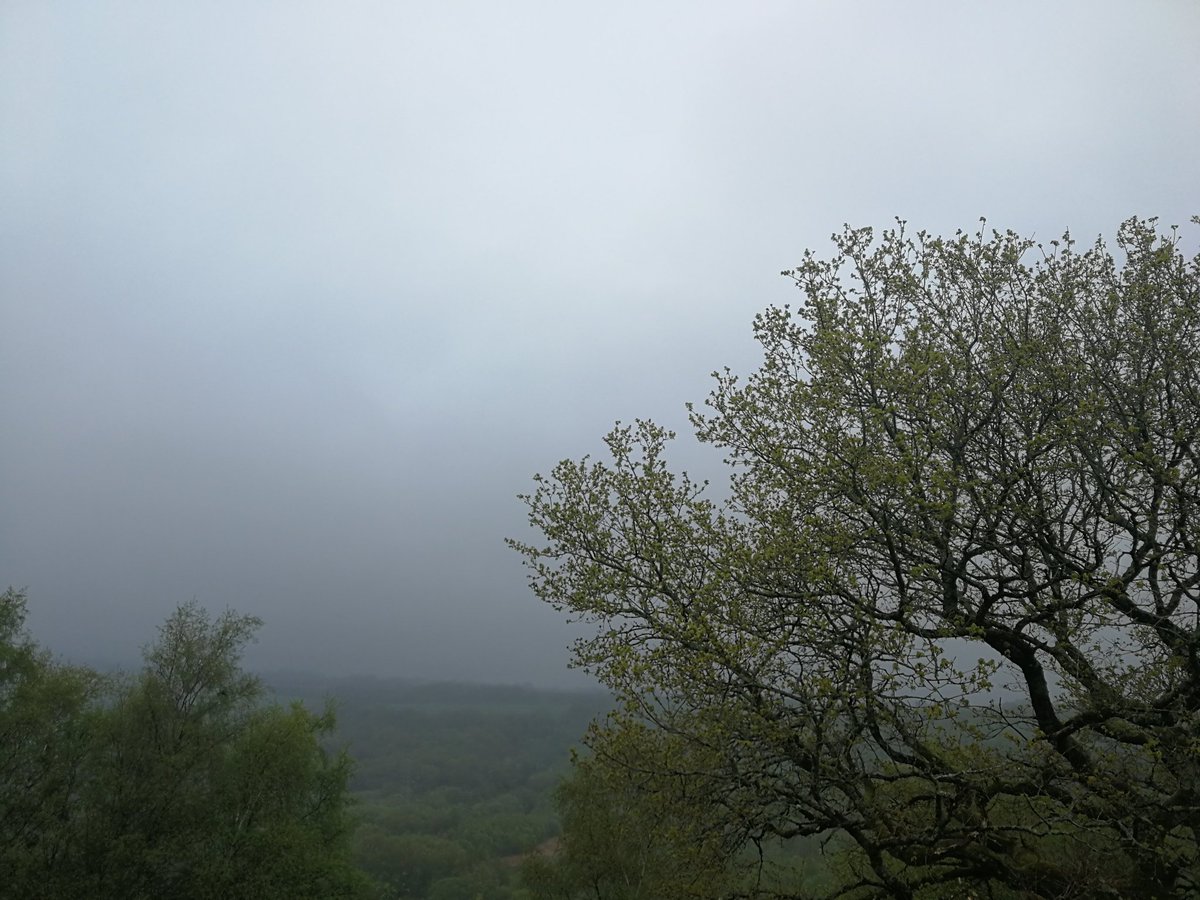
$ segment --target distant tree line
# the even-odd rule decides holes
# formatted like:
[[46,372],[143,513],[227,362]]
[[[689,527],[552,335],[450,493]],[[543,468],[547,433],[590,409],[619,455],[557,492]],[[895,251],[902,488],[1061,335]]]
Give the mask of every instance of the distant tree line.
[[[511,686],[428,684],[384,680],[342,679],[306,687],[307,697],[333,691],[338,697],[338,735],[349,742],[356,764],[350,783],[360,824],[353,838],[355,863],[381,884],[384,897],[408,900],[529,900],[520,878],[522,856],[537,847],[548,848],[559,831],[552,790],[569,770],[569,748],[577,743],[591,720],[611,706],[611,696],[601,691],[565,692]],[[286,694],[290,683],[285,679],[275,684]]]

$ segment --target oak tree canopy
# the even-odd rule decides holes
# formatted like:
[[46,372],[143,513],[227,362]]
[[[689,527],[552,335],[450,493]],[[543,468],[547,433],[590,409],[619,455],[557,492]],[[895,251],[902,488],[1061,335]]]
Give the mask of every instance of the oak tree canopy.
[[802,293],[797,305],[769,308],[755,319],[763,364],[747,377],[721,371],[705,407],[691,410],[697,438],[726,452],[729,480],[719,494],[667,465],[672,434],[649,421],[617,427],[606,437],[609,458],[562,462],[523,499],[544,543],[519,543],[539,597],[598,628],[575,646],[576,660],[617,692],[626,706],[609,731],[652,726],[706,765],[679,778],[702,778],[716,846],[739,848],[810,834],[847,849],[841,896],[1154,897],[1200,893],[1200,258],[1185,255],[1181,236],[1149,219],[1122,223],[1114,245],[1034,240],[985,228],[944,238],[908,230],[845,229],[828,260],[810,252],[789,275]]

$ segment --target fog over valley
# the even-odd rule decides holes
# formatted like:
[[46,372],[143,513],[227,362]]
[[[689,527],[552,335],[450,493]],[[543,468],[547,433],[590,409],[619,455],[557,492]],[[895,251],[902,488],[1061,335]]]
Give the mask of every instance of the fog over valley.
[[[532,540],[519,494],[560,459],[598,453],[613,421],[647,417],[689,436],[685,401],[703,402],[715,368],[751,371],[761,357],[750,330],[756,312],[799,296],[781,272],[810,248],[825,256],[841,223],[887,227],[897,216],[937,234],[989,224],[1051,241],[1069,227],[1084,245],[1135,214],[1182,226],[1200,210],[1200,6],[1192,3],[927,5],[872,3],[285,3],[7,2],[0,10],[0,510],[0,584],[28,589],[31,634],[63,658],[129,666],[173,608],[189,600],[266,620],[246,659],[252,669],[577,687],[591,681],[566,667],[575,626],[533,596],[506,536]],[[719,477],[721,455],[683,439],[675,454],[682,466]]]

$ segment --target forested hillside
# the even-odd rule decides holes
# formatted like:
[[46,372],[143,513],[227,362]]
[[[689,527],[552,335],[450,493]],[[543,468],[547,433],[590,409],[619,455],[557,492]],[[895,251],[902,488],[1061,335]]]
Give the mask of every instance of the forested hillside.
[[532,688],[351,679],[333,681],[299,673],[260,679],[240,668],[241,651],[262,623],[229,610],[214,617],[195,604],[184,604],[165,622],[139,673],[104,673],[59,662],[25,633],[25,595],[11,589],[0,596],[0,900],[39,898],[280,898],[413,900],[417,898],[502,900],[530,896],[520,885],[522,860],[534,849],[550,850],[559,831],[554,789],[569,770],[571,749],[612,700],[604,692],[552,692]]
[[426,684],[368,678],[328,680],[297,673],[279,674],[267,677],[280,696],[300,699],[311,705],[336,697],[337,730],[331,741],[346,746],[356,764],[350,783],[360,824],[353,841],[355,861],[382,884],[387,897],[444,900],[501,900],[528,896],[520,886],[520,857],[559,834],[553,797],[555,788],[569,770],[569,749],[578,744],[591,721],[611,707],[611,697],[601,692],[557,692],[524,687],[452,684]]

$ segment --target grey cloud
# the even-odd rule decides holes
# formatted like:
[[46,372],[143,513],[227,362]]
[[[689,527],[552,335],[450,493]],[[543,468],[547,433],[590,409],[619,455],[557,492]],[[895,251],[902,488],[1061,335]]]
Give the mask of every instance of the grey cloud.
[[[794,299],[780,272],[844,223],[886,225],[895,214],[935,231],[974,226],[978,217],[1048,238],[1068,227],[1088,238],[1136,212],[1186,222],[1199,184],[1200,105],[1199,12],[1189,4],[1097,8],[1089,3],[919,7],[883,3],[611,4],[591,9],[552,3],[151,4],[9,3],[0,13],[0,403],[8,427],[0,467],[0,580],[30,587],[36,635],[66,654],[129,658],[176,602],[191,598],[261,614],[267,621],[255,663],[396,674],[560,681],[572,630],[534,600],[502,538],[525,529],[516,493],[559,458],[594,452],[612,420],[649,416],[686,431],[682,402],[703,399],[713,367],[755,365],[748,323],[760,307]],[[683,463],[711,466],[705,453],[682,447]]]

